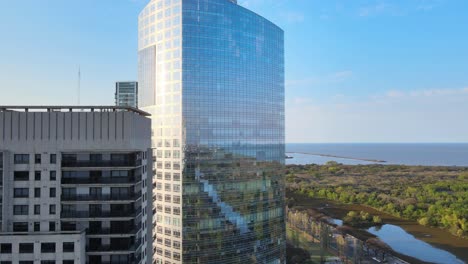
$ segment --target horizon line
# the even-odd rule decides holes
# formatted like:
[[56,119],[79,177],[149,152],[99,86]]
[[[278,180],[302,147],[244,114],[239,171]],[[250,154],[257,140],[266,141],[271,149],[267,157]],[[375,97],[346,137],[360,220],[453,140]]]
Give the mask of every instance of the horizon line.
[[468,142],[285,142],[285,144],[468,144]]

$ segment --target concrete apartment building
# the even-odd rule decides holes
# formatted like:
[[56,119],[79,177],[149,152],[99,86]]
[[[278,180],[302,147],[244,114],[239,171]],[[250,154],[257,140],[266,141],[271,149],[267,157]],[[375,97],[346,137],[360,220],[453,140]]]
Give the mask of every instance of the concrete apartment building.
[[151,203],[152,182],[151,157],[151,125],[147,113],[128,107],[10,107],[0,106],[0,263],[40,264],[59,263],[67,264],[90,263],[150,263],[152,258]]

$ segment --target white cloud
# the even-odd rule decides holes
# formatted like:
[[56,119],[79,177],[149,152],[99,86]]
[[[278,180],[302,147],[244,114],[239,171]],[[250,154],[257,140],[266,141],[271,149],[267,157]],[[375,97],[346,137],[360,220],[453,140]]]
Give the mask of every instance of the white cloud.
[[441,0],[420,0],[417,6],[417,9],[420,10],[425,11],[429,11],[433,9],[442,4],[443,1]]
[[325,84],[340,83],[344,82],[348,80],[354,76],[353,72],[349,70],[345,70],[341,71],[335,72],[320,76],[311,76],[301,79],[296,79],[286,80],[286,87],[309,86],[321,85]]
[[393,98],[412,97],[430,97],[441,96],[462,95],[467,94],[468,96],[468,86],[467,88],[451,89],[434,89],[412,90],[408,91],[392,90],[388,91],[385,95],[387,97]]
[[366,16],[376,15],[382,13],[387,10],[389,9],[389,7],[391,6],[384,2],[380,2],[372,5],[361,7],[359,10],[359,16],[365,17]]
[[387,97],[398,98],[396,97],[401,97],[405,96],[405,93],[401,91],[395,90],[391,90],[387,92],[386,95]]
[[406,91],[392,90],[375,97],[359,98],[359,100],[345,96],[337,96],[328,102],[315,100],[311,98],[301,98],[297,100],[287,101],[286,108],[286,120],[287,142],[468,142],[468,123],[464,121],[468,112],[468,87],[459,89],[433,89]]
[[287,12],[282,12],[280,13],[280,17],[286,21],[288,23],[299,23],[304,21],[305,17],[303,13],[294,11],[285,11]]

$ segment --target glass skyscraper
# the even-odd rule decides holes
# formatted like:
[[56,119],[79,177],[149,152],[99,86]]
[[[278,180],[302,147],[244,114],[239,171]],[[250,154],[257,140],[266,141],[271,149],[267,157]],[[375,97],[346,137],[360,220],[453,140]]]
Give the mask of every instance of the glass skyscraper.
[[285,263],[285,226],[283,170],[285,154],[284,141],[284,39],[282,29],[262,17],[238,5],[235,0],[152,0],[139,15],[139,64],[140,108],[152,114],[152,136],[155,177],[153,181],[154,243],[154,263]]

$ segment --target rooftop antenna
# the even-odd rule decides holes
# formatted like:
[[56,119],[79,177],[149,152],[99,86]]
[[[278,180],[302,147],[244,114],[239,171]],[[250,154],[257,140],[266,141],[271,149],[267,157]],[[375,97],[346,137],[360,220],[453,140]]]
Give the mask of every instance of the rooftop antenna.
[[79,64],[78,75],[78,83],[77,98],[78,106],[80,106],[80,94],[81,78],[81,73],[80,66]]

